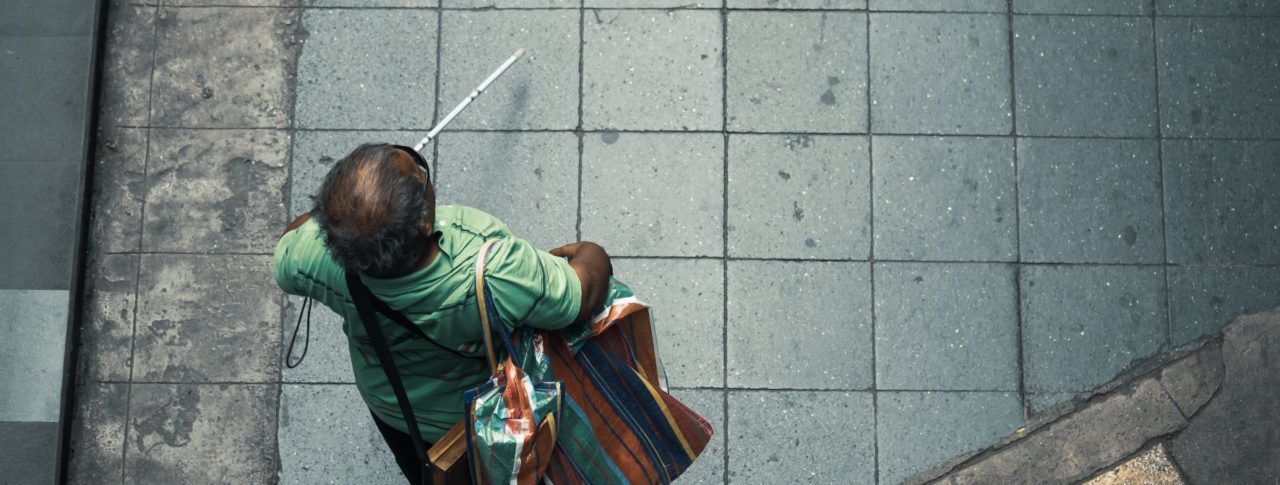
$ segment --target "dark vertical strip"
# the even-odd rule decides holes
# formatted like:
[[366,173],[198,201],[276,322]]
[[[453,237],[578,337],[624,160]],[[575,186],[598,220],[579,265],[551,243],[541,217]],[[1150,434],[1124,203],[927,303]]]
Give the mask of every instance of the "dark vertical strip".
[[874,477],[876,483],[880,482],[879,423],[877,370],[876,339],[876,320],[875,301],[876,297],[875,286],[875,231],[874,162],[874,139],[872,125],[872,54],[871,43],[872,37],[871,14],[869,10],[864,13],[865,25],[866,111],[867,150],[868,160],[868,206],[869,220],[868,235],[869,239],[868,260],[868,283],[870,290],[871,340],[871,386],[873,431],[872,438]]
[[[295,145],[297,141],[297,133],[296,118],[298,97],[297,88],[297,76],[303,47],[298,31],[306,27],[302,25],[305,6],[301,2],[296,9],[288,9],[292,19],[293,30],[289,35],[289,43],[293,45],[292,76],[288,77],[294,85],[288,90],[292,97],[287,121],[289,141],[286,156],[286,181],[285,185],[286,209],[283,224],[288,224],[294,213],[293,194]],[[283,400],[283,370],[277,360],[276,369],[276,381],[275,422],[278,430],[281,419]],[[288,294],[280,295],[282,302],[279,315],[281,325],[288,321],[287,312],[291,305]],[[279,468],[281,461],[279,443],[277,442],[272,451],[273,460]]]
[[578,87],[578,105],[577,109],[578,121],[575,131],[578,141],[577,201],[575,231],[575,240],[582,241],[582,218],[583,184],[584,124],[583,120],[584,88],[585,81],[584,77],[585,37],[585,0],[580,0],[579,11],[579,26]]
[[721,169],[721,280],[722,287],[721,298],[723,304],[721,311],[721,380],[723,404],[721,411],[724,441],[723,453],[721,458],[724,466],[722,477],[724,484],[728,485],[728,430],[728,141],[728,67],[728,0],[721,2],[721,130],[723,145],[723,153]]
[[75,420],[78,416],[74,413],[77,397],[74,391],[77,383],[79,329],[84,320],[81,314],[85,302],[86,260],[91,204],[97,138],[97,101],[101,93],[100,86],[106,35],[106,13],[102,2],[93,2],[94,9],[91,35],[89,72],[84,76],[89,92],[85,99],[83,129],[85,134],[80,159],[81,166],[73,236],[71,274],[63,350],[63,374],[61,383],[59,417],[55,436],[54,453],[55,461],[53,473],[54,483],[64,483],[68,472],[71,435]]
[[1161,263],[1164,279],[1166,330],[1166,348],[1171,348],[1174,344],[1172,334],[1171,295],[1170,276],[1170,263],[1168,255],[1167,222],[1167,207],[1165,194],[1166,186],[1165,169],[1163,157],[1163,125],[1160,95],[1159,42],[1157,33],[1156,0],[1151,0],[1151,34],[1153,53],[1154,97],[1156,121],[1156,138],[1157,158],[1160,178],[1158,183],[1161,212],[1161,226],[1162,258]]
[[1030,418],[1030,409],[1025,385],[1026,366],[1022,287],[1021,283],[1023,266],[1021,249],[1020,194],[1020,181],[1019,168],[1020,164],[1017,116],[1018,110],[1016,93],[1015,42],[1015,32],[1013,0],[1008,0],[1007,25],[1009,72],[1011,127],[1011,139],[1013,147],[1015,247],[1016,251],[1014,269],[1014,295],[1015,313],[1017,320],[1017,355],[1018,377],[1017,385],[1019,399],[1022,405],[1024,420]]
[[[440,107],[441,91],[440,93],[442,65],[441,63],[443,46],[442,38],[443,24],[443,9],[445,0],[440,0],[441,3],[437,9],[436,56],[436,69],[434,85],[434,94],[432,126],[429,128],[434,128],[440,117]],[[439,140],[432,140],[432,165],[433,171],[432,175],[436,180],[431,181],[438,187],[439,172]]]
[[[141,300],[140,287],[144,256],[143,252],[146,234],[145,227],[145,216],[149,194],[144,194],[140,206],[138,252],[134,291],[134,307],[129,355],[129,376],[126,391],[126,406],[121,455],[122,470],[120,480],[124,484],[128,471],[128,446],[131,427],[132,392],[134,384],[134,369],[136,365],[136,336],[138,328],[139,309]],[[148,84],[147,119],[145,123],[145,143],[143,163],[143,184],[149,183],[149,170],[150,150],[154,132],[151,126],[151,116],[153,112],[154,84],[158,46],[160,42],[159,29],[164,3],[159,0],[153,13],[152,48]]]

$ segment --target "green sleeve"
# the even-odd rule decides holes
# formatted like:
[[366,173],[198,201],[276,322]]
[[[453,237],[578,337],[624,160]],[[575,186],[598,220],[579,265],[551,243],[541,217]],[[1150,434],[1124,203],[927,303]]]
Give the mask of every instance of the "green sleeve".
[[318,276],[326,267],[333,266],[325,248],[318,224],[315,220],[310,220],[283,235],[276,246],[273,259],[274,275],[277,285],[287,293],[300,296],[316,297],[314,285],[300,277],[300,272]]
[[273,268],[276,284],[287,293],[295,295],[302,295],[302,292],[296,281],[296,264],[293,249],[299,238],[302,228],[297,228],[284,234],[276,245],[273,258]]
[[573,323],[581,309],[581,286],[578,276],[565,259],[537,249],[526,241],[516,238],[507,238],[496,244],[486,263],[485,279],[493,298],[495,306],[504,323],[511,327],[526,326],[545,329],[560,329]]

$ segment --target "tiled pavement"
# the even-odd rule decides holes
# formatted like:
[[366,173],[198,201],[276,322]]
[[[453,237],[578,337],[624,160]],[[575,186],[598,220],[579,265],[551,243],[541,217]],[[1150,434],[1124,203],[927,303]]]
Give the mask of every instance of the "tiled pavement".
[[281,366],[298,305],[272,288],[269,267],[271,245],[290,215],[305,211],[326,168],[361,141],[413,142],[509,52],[523,46],[529,53],[441,137],[430,153],[442,201],[488,209],[542,248],[581,238],[600,242],[615,256],[617,273],[655,305],[670,385],[716,425],[717,438],[686,481],[893,483],[1016,429],[1028,414],[1101,384],[1136,360],[1213,332],[1232,316],[1280,304],[1280,82],[1280,5],[1270,1],[820,0],[440,0],[321,0],[165,0],[164,5],[115,3],[111,10],[89,297],[80,361],[80,425],[73,436],[72,477],[83,483],[261,483],[392,483],[395,471],[354,394],[343,338],[331,313],[316,310],[308,359],[296,370]]

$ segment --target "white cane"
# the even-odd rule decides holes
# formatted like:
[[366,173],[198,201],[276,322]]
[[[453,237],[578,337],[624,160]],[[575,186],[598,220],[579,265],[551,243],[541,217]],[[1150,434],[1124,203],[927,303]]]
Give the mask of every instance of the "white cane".
[[414,146],[414,150],[420,152],[422,148],[437,136],[440,131],[474,100],[493,82],[513,64],[522,57],[524,56],[524,49],[519,49],[479,85],[475,90],[450,112],[421,140]]

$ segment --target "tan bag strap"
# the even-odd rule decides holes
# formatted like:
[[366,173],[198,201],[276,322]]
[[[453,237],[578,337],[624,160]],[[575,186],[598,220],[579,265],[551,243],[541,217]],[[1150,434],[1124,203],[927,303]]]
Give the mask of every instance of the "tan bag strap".
[[475,285],[476,297],[483,333],[483,337],[491,370],[496,373],[498,366],[493,346],[491,326],[489,319],[488,308],[485,296],[484,270],[489,249],[500,239],[492,239],[485,242],[478,254],[475,269]]

